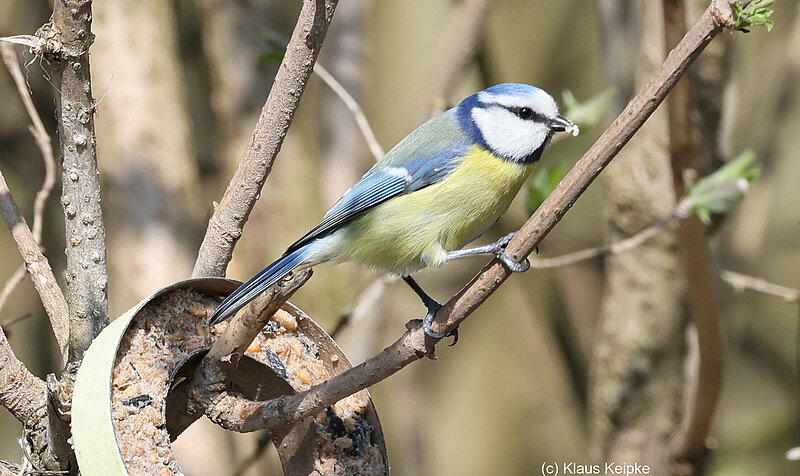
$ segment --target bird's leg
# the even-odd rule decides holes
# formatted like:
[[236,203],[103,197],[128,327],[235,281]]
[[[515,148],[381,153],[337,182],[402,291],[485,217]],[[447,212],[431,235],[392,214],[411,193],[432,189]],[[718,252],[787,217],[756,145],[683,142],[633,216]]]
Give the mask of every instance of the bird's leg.
[[482,254],[493,254],[499,260],[512,272],[518,273],[527,271],[530,267],[530,263],[526,258],[523,264],[515,261],[508,255],[504,251],[510,241],[516,233],[513,232],[498,240],[494,243],[482,246],[452,251],[447,253],[447,260]]
[[411,276],[404,276],[403,279],[421,299],[428,311],[423,321],[422,327],[425,334],[434,339],[441,339],[445,337],[452,336],[454,339],[450,346],[455,345],[458,339],[458,329],[457,327],[447,334],[438,334],[434,332],[431,327],[431,324],[436,313],[442,306],[425,292]]

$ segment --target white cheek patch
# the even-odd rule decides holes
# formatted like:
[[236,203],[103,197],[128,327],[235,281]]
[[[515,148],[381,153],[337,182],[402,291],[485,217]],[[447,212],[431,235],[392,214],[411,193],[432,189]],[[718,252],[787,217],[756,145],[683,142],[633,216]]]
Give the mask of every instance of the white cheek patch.
[[490,150],[496,154],[511,160],[521,160],[532,154],[541,147],[547,138],[549,132],[546,125],[533,121],[521,119],[503,107],[491,107],[487,108],[475,108],[472,112],[472,117]]

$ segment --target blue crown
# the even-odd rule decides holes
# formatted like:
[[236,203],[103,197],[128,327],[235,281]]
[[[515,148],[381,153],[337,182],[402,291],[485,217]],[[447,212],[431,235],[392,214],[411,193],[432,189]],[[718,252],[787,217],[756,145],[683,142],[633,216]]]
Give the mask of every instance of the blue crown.
[[525,84],[515,83],[504,83],[489,87],[484,91],[492,94],[496,94],[520,96],[525,96],[534,94],[541,89],[539,88]]

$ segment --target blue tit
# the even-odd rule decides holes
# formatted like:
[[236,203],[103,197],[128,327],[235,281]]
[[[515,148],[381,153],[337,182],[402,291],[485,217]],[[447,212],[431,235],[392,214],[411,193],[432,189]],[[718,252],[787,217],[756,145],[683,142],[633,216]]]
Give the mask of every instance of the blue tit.
[[508,83],[494,86],[468,97],[455,107],[427,121],[399,142],[332,206],[320,222],[287,249],[284,255],[239,287],[219,305],[210,320],[215,323],[231,316],[259,294],[292,271],[321,263],[351,261],[382,271],[402,276],[422,300],[428,311],[422,323],[425,333],[436,340],[444,337],[433,332],[431,326],[434,314],[441,306],[423,291],[410,275],[427,266],[438,267],[452,259],[479,254],[493,254],[512,272],[526,271],[528,264],[516,263],[503,250],[513,234],[486,246],[461,249],[478,237],[505,212],[529,175],[554,133],[564,131],[578,132],[573,123],[559,115],[556,101],[544,91],[529,85]]

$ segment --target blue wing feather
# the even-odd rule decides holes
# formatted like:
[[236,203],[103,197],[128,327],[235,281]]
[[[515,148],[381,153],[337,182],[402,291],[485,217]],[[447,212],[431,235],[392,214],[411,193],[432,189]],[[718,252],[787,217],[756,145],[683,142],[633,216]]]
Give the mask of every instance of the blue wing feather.
[[394,197],[415,191],[440,181],[449,174],[466,154],[469,148],[465,145],[441,151],[434,156],[418,157],[404,165],[395,165],[383,168],[380,163],[366,174],[326,213],[321,222],[304,235],[287,249],[286,254],[293,252],[307,243],[340,227],[381,203]]
[[288,254],[316,238],[326,234],[380,203],[402,193],[405,187],[405,178],[383,174],[372,174],[372,177],[365,176],[353,187],[330,209],[319,223],[289,247],[285,253]]
[[383,202],[397,196],[418,190],[441,180],[449,174],[467,153],[472,142],[464,133],[459,125],[454,108],[431,119],[410,134],[392,149],[349,190],[342,197],[325,215],[322,221],[288,248],[286,254],[291,253],[313,240],[333,231]]

